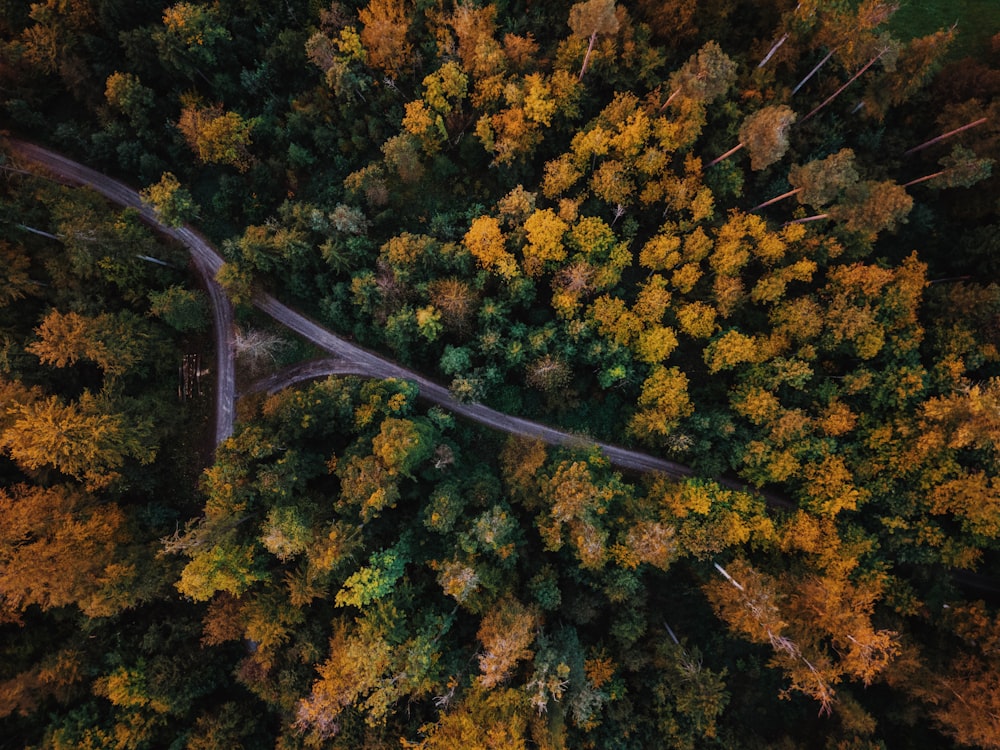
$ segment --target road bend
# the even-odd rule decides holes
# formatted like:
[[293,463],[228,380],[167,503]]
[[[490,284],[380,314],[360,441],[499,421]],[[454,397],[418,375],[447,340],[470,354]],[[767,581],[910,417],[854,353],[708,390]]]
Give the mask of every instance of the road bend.
[[[458,401],[445,386],[340,337],[305,315],[287,306],[269,294],[261,293],[254,296],[253,304],[282,325],[330,354],[330,358],[295,366],[260,384],[254,389],[275,392],[296,382],[334,375],[351,374],[380,379],[397,378],[416,383],[421,397],[464,418],[494,429],[553,445],[583,448],[596,447],[615,467],[638,472],[658,472],[677,478],[692,478],[696,473],[688,466],[644,453],[556,429],[534,421],[506,414],[480,404]],[[199,233],[189,226],[177,228],[165,225],[153,210],[143,202],[137,192],[122,183],[50,150],[16,139],[8,139],[9,151],[25,162],[42,167],[64,181],[90,187],[116,204],[136,209],[150,226],[186,246],[211,298],[217,355],[216,418],[216,445],[226,439],[233,431],[235,397],[233,311],[232,305],[214,278],[224,261],[213,246]],[[737,480],[717,477],[717,482],[729,488],[760,493],[772,503],[787,506],[789,500],[770,493],[762,493]]]
[[233,305],[215,279],[216,274],[224,261],[202,235],[190,227],[172,227],[164,224],[153,210],[143,202],[138,192],[120,182],[45,148],[16,139],[7,139],[9,152],[25,163],[41,167],[62,181],[89,187],[116,204],[137,210],[145,222],[157,231],[175,240],[187,248],[191,255],[193,264],[209,296],[213,315],[213,333],[216,351],[215,445],[217,446],[233,433],[235,414],[235,361]]

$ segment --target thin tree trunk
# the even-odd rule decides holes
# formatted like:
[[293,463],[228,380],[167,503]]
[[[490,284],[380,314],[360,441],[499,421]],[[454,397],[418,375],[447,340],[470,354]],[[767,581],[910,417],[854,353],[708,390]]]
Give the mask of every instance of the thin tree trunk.
[[16,225],[21,229],[30,233],[50,239],[62,242],[62,237],[45,231],[41,230],[22,224]]
[[945,278],[928,280],[927,283],[930,284],[947,283],[959,281],[964,281],[972,279],[972,276],[968,275],[963,276],[949,277]]
[[597,36],[597,29],[591,35],[589,43],[579,75],[579,80],[582,80],[583,77],[588,65],[589,59],[595,44]]
[[769,206],[801,192],[803,188],[800,187],[792,190],[759,204],[750,210],[755,211],[765,207]]
[[804,84],[810,80],[829,60],[832,56],[836,48],[830,50],[824,58],[801,80],[791,93],[792,97],[796,94]]
[[673,99],[681,93],[683,87],[678,87],[675,91],[671,93],[667,100],[663,103],[659,109],[659,112],[663,112]]
[[903,184],[902,187],[907,187],[921,183],[933,179],[942,175],[950,170],[942,170],[937,172],[915,179]]
[[787,39],[789,35],[786,33],[774,44],[770,50],[757,67],[759,69],[763,67],[772,57],[776,52],[784,43]]
[[737,152],[744,147],[744,143],[738,143],[735,147],[722,154],[707,164],[705,168],[711,167],[727,158]]
[[809,222],[820,220],[828,218],[829,214],[827,213],[820,214],[811,216],[797,219],[785,222],[784,226]]
[[989,118],[983,117],[977,120],[938,136],[908,150],[902,155],[907,156],[937,143],[959,133],[985,123]]
[[888,51],[888,48],[882,50],[878,55],[874,57],[853,76],[835,92],[798,122],[802,123],[808,120],[839,96],[846,88],[858,78],[879,59]]

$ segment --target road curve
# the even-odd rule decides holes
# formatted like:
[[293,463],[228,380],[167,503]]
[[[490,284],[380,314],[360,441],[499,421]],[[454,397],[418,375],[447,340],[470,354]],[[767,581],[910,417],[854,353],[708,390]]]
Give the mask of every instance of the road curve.
[[[330,353],[331,357],[292,366],[258,383],[250,389],[274,392],[304,380],[347,374],[378,378],[400,378],[418,383],[421,396],[464,417],[493,428],[521,436],[539,439],[549,444],[599,448],[614,466],[639,472],[659,472],[678,478],[696,476],[690,467],[640,452],[566,433],[538,423],[504,414],[483,405],[458,402],[445,387],[378,355],[350,343],[265,293],[254,298],[254,304],[279,322]],[[232,434],[234,421],[235,386],[233,309],[231,303],[215,280],[215,275],[224,261],[205,238],[191,227],[173,228],[162,223],[153,211],[143,204],[137,192],[117,181],[47,149],[17,139],[7,138],[8,150],[28,163],[43,167],[61,179],[92,188],[117,204],[137,209],[149,226],[187,246],[211,299],[217,353],[216,418],[216,446]],[[728,488],[758,494],[774,507],[795,508],[788,498],[773,492],[762,491],[730,478],[715,478],[716,482]],[[965,571],[951,571],[958,585],[977,590],[999,591],[1000,584],[990,578]]]
[[176,240],[189,250],[194,265],[210,298],[213,315],[213,328],[216,350],[215,446],[219,444],[232,434],[234,425],[235,381],[233,306],[214,277],[224,261],[203,236],[190,227],[175,228],[164,224],[150,207],[143,203],[138,192],[120,182],[45,148],[9,137],[5,143],[11,154],[28,164],[43,168],[63,181],[89,187],[118,205],[136,209],[144,221],[157,231]]
[[[566,432],[529,420],[502,413],[481,404],[457,401],[446,387],[379,355],[348,342],[301,313],[285,305],[269,294],[261,293],[254,296],[253,304],[281,324],[329,353],[333,357],[279,374],[258,389],[273,392],[296,382],[332,375],[352,374],[376,378],[399,378],[418,384],[420,396],[458,415],[494,429],[554,445],[597,448],[616,467],[641,472],[660,472],[679,479],[696,476],[691,468],[682,464]],[[109,177],[49,150],[17,139],[8,139],[9,150],[26,162],[41,166],[64,180],[90,187],[119,205],[135,208],[153,228],[187,246],[211,296],[217,345],[216,445],[232,434],[235,393],[232,305],[213,277],[224,261],[205,238],[190,227],[174,228],[163,224],[155,212],[143,203],[136,191]],[[740,481],[718,477],[718,483],[733,489],[755,491]],[[767,500],[787,506],[787,499],[764,493]]]

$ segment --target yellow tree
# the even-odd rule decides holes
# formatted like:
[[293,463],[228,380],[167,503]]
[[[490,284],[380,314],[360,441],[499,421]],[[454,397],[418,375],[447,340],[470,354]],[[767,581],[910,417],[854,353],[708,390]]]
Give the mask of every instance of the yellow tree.
[[224,164],[232,166],[241,172],[247,171],[253,163],[249,148],[252,143],[251,134],[254,124],[233,111],[226,112],[219,106],[205,107],[195,100],[189,99],[184,103],[178,123],[179,129],[190,147],[201,161],[208,164]]
[[539,614],[535,608],[525,606],[511,595],[495,603],[481,621],[478,636],[484,647],[478,658],[481,673],[477,680],[481,686],[488,689],[496,686],[510,678],[518,663],[531,658],[533,653],[530,647],[534,641],[541,623]]
[[34,604],[44,609],[75,605],[92,617],[108,616],[133,603],[140,589],[135,585],[136,569],[123,555],[129,541],[125,516],[116,503],[100,503],[77,488],[61,485],[45,488],[18,485],[0,492],[0,608],[19,613]]
[[[401,739],[402,746],[408,750],[501,750],[526,750],[530,747],[546,747],[535,741],[539,739],[535,732],[529,732],[529,718],[531,713],[528,696],[524,690],[513,688],[496,688],[489,690],[476,686],[463,696],[460,702],[451,707],[434,723],[421,727],[421,732],[426,738],[417,743]],[[454,695],[455,684],[447,695]]]
[[524,259],[522,265],[524,273],[529,276],[538,276],[547,268],[565,259],[567,252],[563,242],[563,236],[569,227],[552,209],[541,209],[536,211],[524,222],[524,228],[527,238],[523,251]]
[[364,27],[359,35],[367,53],[367,62],[374,68],[390,76],[397,76],[411,67],[413,60],[413,47],[406,37],[410,21],[410,13],[404,4],[404,0],[370,0],[367,6],[359,10],[359,18]]
[[476,259],[480,266],[508,279],[512,278],[518,275],[517,261],[513,254],[506,250],[505,239],[498,220],[489,216],[481,216],[474,219],[464,237],[464,245]]
[[107,376],[118,376],[133,368],[145,358],[146,348],[150,335],[142,321],[127,313],[113,314],[103,314],[93,317],[82,316],[74,312],[64,313],[54,310],[48,313],[35,331],[38,339],[27,346],[26,350],[38,356],[42,363],[58,367],[72,366],[80,359],[95,362]]
[[142,463],[150,463],[156,455],[156,448],[147,442],[148,425],[129,425],[121,414],[110,411],[105,404],[87,391],[75,402],[65,402],[56,396],[12,405],[14,420],[0,435],[0,445],[22,468],[31,471],[50,466],[95,488],[106,486],[116,479],[127,458],[136,458]]
[[655,367],[643,384],[638,403],[638,409],[629,422],[629,430],[638,437],[657,442],[667,439],[675,432],[681,420],[693,413],[694,409],[687,391],[688,377],[676,367],[668,368],[661,365]]

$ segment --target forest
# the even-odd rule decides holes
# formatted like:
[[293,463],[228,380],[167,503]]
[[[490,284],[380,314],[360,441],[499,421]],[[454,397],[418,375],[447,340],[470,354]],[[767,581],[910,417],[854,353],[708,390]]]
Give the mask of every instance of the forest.
[[[1000,9],[990,3],[820,0],[0,0],[0,749],[648,750],[858,750],[1000,748],[1000,180]],[[344,342],[397,364],[388,378],[350,368],[271,317],[265,300],[280,300]],[[111,200],[25,158],[21,142],[41,144],[140,191],[143,209]],[[447,405],[478,405],[549,426],[568,439],[549,442],[475,423]],[[220,348],[236,356],[235,425],[218,432]],[[222,268],[207,281],[175,230],[188,227],[219,250]],[[622,465],[602,444],[676,468],[673,473]],[[224,290],[236,319],[220,336],[216,284]],[[410,372],[445,388],[450,400],[433,399]],[[291,385],[293,372],[323,373]]]

